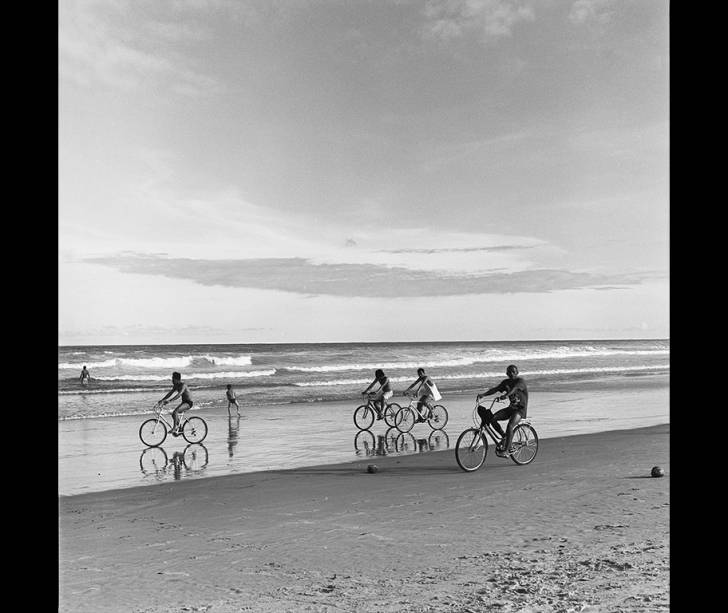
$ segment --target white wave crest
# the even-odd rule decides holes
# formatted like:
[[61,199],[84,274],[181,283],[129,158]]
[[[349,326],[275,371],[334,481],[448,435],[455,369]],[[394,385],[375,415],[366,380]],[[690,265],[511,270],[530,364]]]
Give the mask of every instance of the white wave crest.
[[[183,377],[184,380],[205,379],[216,379],[223,378],[234,379],[270,376],[276,373],[275,369],[252,371],[241,372],[237,371],[206,373],[191,373]],[[167,375],[114,375],[112,376],[99,376],[93,378],[103,381],[167,381],[171,378]]]
[[97,362],[59,363],[58,369],[69,370],[80,370],[84,365],[89,369],[96,369],[116,367],[160,369],[181,369],[190,367],[195,360],[204,360],[214,365],[221,366],[247,366],[252,364],[251,355],[227,356],[220,357],[207,354],[199,356],[189,355],[183,356],[139,358],[115,358]]
[[494,350],[481,353],[469,357],[455,358],[445,358],[437,360],[411,362],[367,363],[334,364],[318,366],[289,366],[287,370],[314,373],[339,372],[382,369],[405,369],[471,366],[475,364],[493,362],[558,359],[611,356],[620,355],[643,356],[658,356],[669,355],[670,351],[665,349],[651,350],[614,350],[586,346],[576,350],[569,347],[562,347],[552,350],[540,352]]
[[[669,369],[669,364],[657,365],[632,366],[620,367],[596,367],[577,369],[558,369],[521,372],[524,377],[543,375],[557,375],[580,374],[645,371]],[[339,379],[330,381],[312,381],[293,383],[298,387],[326,387],[346,385],[365,384],[371,383],[371,379]],[[504,378],[503,371],[493,371],[480,373],[445,375],[434,377],[435,381],[483,378]],[[412,377],[390,377],[390,382],[414,381]]]
[[225,357],[220,357],[209,355],[199,356],[215,365],[236,366],[246,366],[252,364],[252,357],[248,355],[231,356]]

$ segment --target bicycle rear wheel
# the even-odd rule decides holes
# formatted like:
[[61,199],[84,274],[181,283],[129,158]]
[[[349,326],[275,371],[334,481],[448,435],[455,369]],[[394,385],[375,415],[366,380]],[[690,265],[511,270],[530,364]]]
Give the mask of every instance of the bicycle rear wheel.
[[353,417],[355,425],[361,430],[368,430],[372,425],[374,421],[374,412],[366,405],[360,405],[354,412]]
[[409,407],[404,407],[398,411],[395,417],[395,426],[400,432],[405,433],[410,431],[413,427],[416,421],[415,412]]
[[488,449],[488,443],[486,438],[479,428],[469,428],[462,432],[457,441],[455,451],[456,459],[459,466],[465,471],[470,472],[477,470],[484,464]]
[[402,408],[398,403],[392,403],[387,405],[384,411],[384,419],[386,423],[389,427],[395,426],[395,419],[396,413]]
[[441,405],[435,405],[432,409],[432,416],[428,419],[428,423],[433,430],[442,430],[448,422],[448,413],[445,407]]
[[167,431],[165,423],[161,420],[156,418],[150,418],[142,423],[139,430],[139,437],[144,444],[150,447],[155,447],[161,445],[167,437]]
[[510,457],[517,465],[524,465],[528,464],[534,460],[537,454],[538,448],[538,437],[534,428],[527,424],[518,424],[514,430],[513,437],[512,446],[515,450]]
[[186,421],[183,426],[182,433],[185,440],[189,443],[201,443],[206,437],[208,429],[206,422],[201,417],[193,416]]

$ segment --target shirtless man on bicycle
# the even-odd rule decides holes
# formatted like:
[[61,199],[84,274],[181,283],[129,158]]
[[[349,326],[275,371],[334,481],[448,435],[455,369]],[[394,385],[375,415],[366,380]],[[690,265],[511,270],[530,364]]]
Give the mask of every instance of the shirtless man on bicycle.
[[[181,396],[181,402],[171,413],[174,420],[174,426],[171,432],[172,436],[178,436],[182,433],[179,430],[180,415],[191,408],[193,404],[189,389],[186,383],[181,380],[181,374],[178,372],[172,372],[172,389],[157,403],[165,405]],[[175,392],[177,394],[170,398]]]
[[[519,372],[517,367],[512,364],[507,367],[506,372],[507,377],[497,385],[478,395],[477,399],[499,392],[503,394],[498,400],[503,400],[507,398],[511,401],[509,406],[499,410],[494,414],[483,406],[478,406],[478,413],[482,420],[481,427],[485,424],[491,425],[503,438],[498,450],[508,455],[514,451],[511,447],[514,428],[519,421],[527,416],[528,392],[525,380],[518,376]],[[505,434],[498,421],[508,420]]]

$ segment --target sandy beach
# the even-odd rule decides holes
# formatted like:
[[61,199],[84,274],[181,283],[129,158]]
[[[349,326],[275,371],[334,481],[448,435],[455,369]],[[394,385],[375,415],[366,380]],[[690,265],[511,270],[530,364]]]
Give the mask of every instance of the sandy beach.
[[[456,465],[453,449],[424,454],[371,458],[340,464],[232,475],[60,497],[59,508],[59,611],[165,611],[656,611],[669,609],[669,529],[670,507],[669,424],[649,427],[543,439],[536,462],[522,468],[490,453],[485,466],[476,473],[464,473]],[[665,469],[665,478],[650,478],[650,468],[658,464]],[[365,467],[375,460],[380,471],[369,475]]]

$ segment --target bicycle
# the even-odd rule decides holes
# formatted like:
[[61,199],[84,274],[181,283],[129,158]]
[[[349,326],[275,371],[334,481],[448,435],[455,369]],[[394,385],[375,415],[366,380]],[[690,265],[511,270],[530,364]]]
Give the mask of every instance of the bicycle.
[[[168,421],[162,413],[162,404],[156,404],[153,409],[157,417],[148,419],[141,424],[139,431],[139,436],[142,442],[149,447],[156,447],[162,444],[173,428],[173,424]],[[181,418],[180,426],[181,434],[188,443],[200,443],[206,438],[208,430],[207,424],[204,419],[198,416],[187,417],[183,414]]]
[[[368,398],[367,403],[356,408],[353,415],[355,425],[361,430],[368,430],[374,422],[375,418],[380,419],[378,416],[378,410],[374,403],[374,398],[377,393],[367,393]],[[395,426],[394,417],[401,408],[400,404],[394,403],[385,405],[383,417],[387,425],[391,427]]]
[[[457,462],[461,469],[468,472],[476,471],[484,464],[488,450],[488,434],[496,445],[502,441],[503,437],[489,424],[481,425],[481,419],[477,412],[480,403],[476,397],[473,420],[477,427],[469,428],[461,433],[456,444],[455,453]],[[534,460],[538,451],[538,436],[529,419],[523,419],[514,427],[512,444],[513,452],[499,452],[496,446],[496,454],[500,457],[510,457],[513,462],[519,465],[526,465]],[[499,401],[497,397],[491,403],[489,410]]]
[[415,423],[422,422],[427,422],[433,430],[442,430],[448,422],[448,411],[444,406],[440,405],[429,406],[429,403],[425,403],[427,410],[427,417],[422,417],[417,408],[419,400],[416,395],[408,394],[411,398],[409,406],[400,409],[396,415],[394,421],[395,425],[400,432],[408,432],[414,427]]

